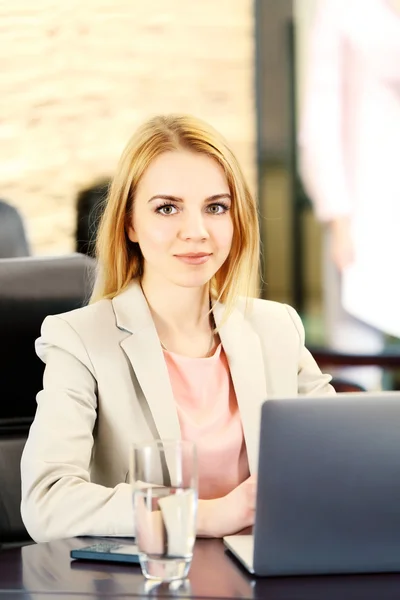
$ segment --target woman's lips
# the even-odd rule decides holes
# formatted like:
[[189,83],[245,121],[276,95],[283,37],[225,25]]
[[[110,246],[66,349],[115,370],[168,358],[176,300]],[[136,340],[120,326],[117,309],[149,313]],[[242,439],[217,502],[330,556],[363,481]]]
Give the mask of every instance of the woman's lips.
[[181,261],[187,264],[196,265],[200,265],[205,263],[210,259],[211,255],[211,254],[189,254],[185,255],[175,255],[175,257],[179,259]]

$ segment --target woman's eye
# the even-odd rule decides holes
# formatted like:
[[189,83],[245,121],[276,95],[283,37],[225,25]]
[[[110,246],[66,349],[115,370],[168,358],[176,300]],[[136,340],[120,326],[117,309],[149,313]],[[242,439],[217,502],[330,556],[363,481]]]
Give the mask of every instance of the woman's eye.
[[174,214],[178,210],[172,205],[164,205],[166,206],[162,206],[157,209],[157,212],[163,215],[168,216]]
[[228,211],[228,207],[221,204],[213,204],[208,207],[208,211],[212,214],[222,214]]

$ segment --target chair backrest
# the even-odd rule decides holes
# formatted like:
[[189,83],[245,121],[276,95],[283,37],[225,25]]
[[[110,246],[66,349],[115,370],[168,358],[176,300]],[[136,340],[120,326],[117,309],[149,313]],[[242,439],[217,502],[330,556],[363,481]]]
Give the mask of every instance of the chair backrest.
[[28,256],[30,253],[22,218],[16,208],[1,200],[0,201],[0,258],[6,258]]
[[83,189],[78,193],[76,206],[77,224],[76,229],[75,250],[80,253],[95,257],[95,241],[98,228],[104,208],[110,182],[108,179],[103,179],[87,188]]
[[20,511],[21,497],[21,485],[20,464],[21,456],[26,440],[26,435],[12,435],[0,435],[0,546],[5,545],[27,542],[31,539],[23,524]]
[[331,384],[334,388],[337,393],[361,392],[366,392],[367,390],[362,386],[357,383],[343,378],[333,377],[331,381]]
[[41,389],[44,366],[35,353],[34,345],[35,339],[39,337],[41,325],[45,317],[81,307],[88,302],[94,277],[95,265],[94,259],[78,254],[56,257],[31,257],[0,260],[0,425],[7,425],[7,421],[21,423],[21,419],[32,420],[36,410],[36,394]]

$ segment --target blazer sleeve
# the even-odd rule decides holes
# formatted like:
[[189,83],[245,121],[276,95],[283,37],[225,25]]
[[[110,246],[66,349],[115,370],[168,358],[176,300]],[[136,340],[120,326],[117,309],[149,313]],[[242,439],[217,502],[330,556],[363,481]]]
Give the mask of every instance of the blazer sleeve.
[[345,158],[346,134],[345,130],[344,99],[347,78],[346,51],[347,46],[342,29],[341,14],[345,14],[348,9],[343,0],[323,0],[319,2],[316,20],[311,35],[311,41],[307,63],[305,89],[301,128],[299,134],[299,161],[300,171],[305,188],[314,206],[317,218],[321,221],[329,221],[338,217],[349,215],[353,212],[346,173]]
[[304,327],[300,318],[296,311],[291,307],[286,305],[287,309],[299,336],[299,349],[298,372],[298,395],[315,395],[319,396],[328,395],[333,395],[336,393],[334,389],[330,384],[332,377],[326,374],[323,374],[311,354],[305,346],[305,334]]
[[93,438],[97,414],[97,386],[95,372],[83,343],[76,332],[65,319],[51,316],[46,318],[42,326],[41,336],[36,343],[36,353],[46,363],[43,390],[37,395],[37,410],[21,460],[22,495],[21,512],[24,523],[31,537],[37,542],[82,535],[134,535],[134,523],[131,486],[124,482],[113,488],[107,488],[90,482],[89,468],[93,449]]

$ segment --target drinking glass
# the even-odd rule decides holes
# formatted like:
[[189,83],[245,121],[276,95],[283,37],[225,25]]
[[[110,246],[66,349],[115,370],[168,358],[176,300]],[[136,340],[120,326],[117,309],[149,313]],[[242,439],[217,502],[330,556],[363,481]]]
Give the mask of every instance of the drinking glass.
[[160,581],[171,581],[185,578],[190,568],[196,534],[197,496],[197,459],[195,445],[191,442],[179,440],[155,440],[147,443],[134,444],[132,451],[132,476],[136,539],[142,571],[146,578]]

